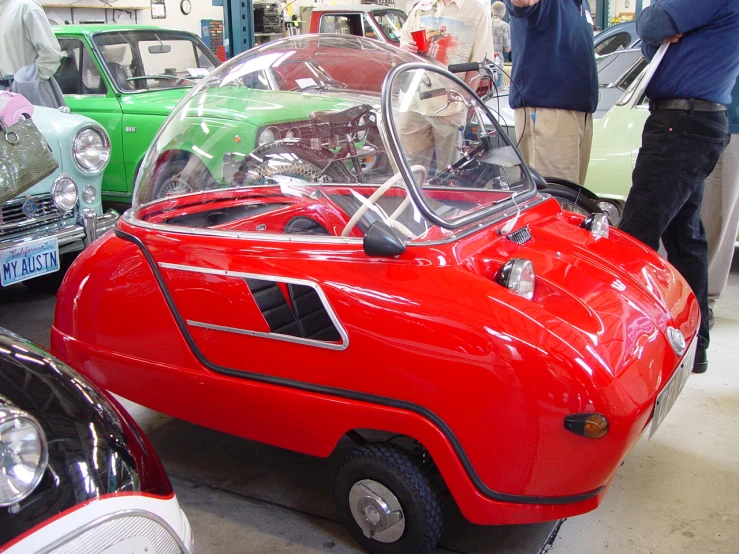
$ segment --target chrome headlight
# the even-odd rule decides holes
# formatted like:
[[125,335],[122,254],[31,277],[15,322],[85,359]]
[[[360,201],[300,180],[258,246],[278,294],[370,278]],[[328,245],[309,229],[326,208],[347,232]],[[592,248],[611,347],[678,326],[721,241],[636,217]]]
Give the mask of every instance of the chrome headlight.
[[97,191],[95,187],[89,184],[83,191],[82,196],[84,202],[89,204],[94,202],[97,197]]
[[12,505],[22,500],[32,493],[43,477],[48,461],[48,454],[45,436],[39,423],[29,414],[18,409],[0,405],[0,507]]
[[370,118],[366,115],[361,117],[357,123],[357,127],[364,127],[364,128],[356,132],[355,137],[354,137],[356,141],[363,141],[367,138],[368,134],[368,129],[367,127],[370,123]]
[[108,162],[110,157],[110,142],[107,134],[102,128],[94,127],[87,127],[80,130],[75,137],[73,144],[73,157],[79,169],[86,173],[96,173],[104,169]]
[[259,134],[257,138],[257,146],[262,146],[269,143],[277,141],[279,138],[279,128],[272,126],[263,129]]
[[292,139],[298,139],[302,136],[298,127],[292,127],[286,132],[285,137],[285,138]]
[[52,186],[51,193],[52,199],[56,207],[63,212],[68,212],[75,208],[78,198],[78,192],[76,184],[71,178],[61,173],[56,179]]
[[533,265],[531,261],[520,258],[515,258],[508,261],[501,269],[497,277],[497,281],[511,291],[529,300],[533,299],[535,287],[535,274]]
[[621,214],[619,208],[614,204],[609,201],[599,201],[598,206],[608,217],[610,224],[615,227],[618,227],[621,218]]

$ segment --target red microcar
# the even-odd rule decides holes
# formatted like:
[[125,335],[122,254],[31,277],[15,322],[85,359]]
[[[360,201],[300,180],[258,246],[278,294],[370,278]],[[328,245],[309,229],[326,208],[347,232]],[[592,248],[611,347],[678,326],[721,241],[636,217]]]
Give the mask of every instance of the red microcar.
[[[530,523],[578,515],[596,508],[624,458],[643,432],[654,432],[676,400],[692,369],[700,312],[695,297],[677,271],[650,249],[609,226],[604,214],[586,217],[563,211],[555,200],[539,190],[545,183],[524,161],[488,109],[462,81],[440,68],[405,60],[403,52],[367,38],[300,36],[256,48],[216,69],[186,96],[163,125],[139,173],[133,205],[112,230],[79,255],[60,288],[51,341],[54,354],[104,388],[171,416],[235,435],[326,458],[344,435],[358,443],[338,467],[334,491],[337,507],[361,545],[370,552],[428,552],[443,534],[443,498],[452,498],[468,521],[480,524]],[[368,63],[386,63],[385,82],[345,83],[322,65],[322,60],[361,55]]]

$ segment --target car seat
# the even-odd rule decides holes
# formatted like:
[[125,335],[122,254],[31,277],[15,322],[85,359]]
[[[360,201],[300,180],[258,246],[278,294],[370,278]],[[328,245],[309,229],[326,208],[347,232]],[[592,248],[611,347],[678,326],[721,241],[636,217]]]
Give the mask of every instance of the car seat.
[[74,58],[69,51],[65,51],[59,67],[55,75],[55,78],[63,94],[80,94],[80,76],[78,67]]
[[121,64],[124,58],[126,51],[126,45],[104,45],[101,49],[109,69],[114,80],[120,89],[126,91],[134,90],[134,85],[128,80],[129,76]]

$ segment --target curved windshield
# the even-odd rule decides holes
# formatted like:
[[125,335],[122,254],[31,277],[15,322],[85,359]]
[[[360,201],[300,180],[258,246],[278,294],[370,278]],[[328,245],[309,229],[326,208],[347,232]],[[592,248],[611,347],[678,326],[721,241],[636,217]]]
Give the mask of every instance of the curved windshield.
[[122,92],[137,92],[186,87],[191,87],[211,72],[220,62],[204,45],[197,37],[188,33],[162,30],[135,30],[137,31],[105,32],[94,35],[93,40],[116,87]]
[[[261,46],[227,62],[203,80],[173,111],[149,150],[137,180],[132,215],[140,221],[183,231],[194,229],[211,233],[232,233],[270,240],[293,240],[294,235],[327,241],[361,240],[376,222],[385,222],[406,242],[444,240],[449,233],[424,216],[408,186],[409,180],[398,172],[398,154],[388,141],[382,124],[381,93],[384,79],[393,68],[407,62],[419,63],[419,58],[381,42],[360,37],[313,35],[285,39]],[[477,113],[470,121],[470,133],[485,133],[486,142],[499,134],[487,116]],[[475,196],[485,191],[487,174],[473,177],[469,170],[461,180],[470,189],[467,194]],[[419,186],[438,186],[425,181],[437,174],[413,167],[412,177]],[[522,177],[511,168],[500,179],[520,190]],[[474,151],[473,138],[459,144],[458,154]],[[481,198],[480,203],[494,204],[502,198]],[[455,185],[437,184],[448,189]]]
[[455,228],[500,210],[505,205],[532,196],[535,190],[522,159],[508,137],[494,121],[478,97],[470,92],[457,81],[434,67],[405,67],[395,75],[388,90],[391,112],[388,116],[392,134],[399,145],[405,166],[414,174],[424,176],[418,189],[420,206],[427,208],[428,218],[446,228]]

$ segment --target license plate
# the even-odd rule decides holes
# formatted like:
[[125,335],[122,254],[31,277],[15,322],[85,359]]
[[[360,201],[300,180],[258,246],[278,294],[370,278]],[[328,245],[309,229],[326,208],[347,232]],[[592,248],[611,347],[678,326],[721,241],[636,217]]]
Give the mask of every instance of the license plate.
[[30,242],[0,251],[0,274],[2,286],[7,286],[59,270],[59,257],[58,242],[56,237],[51,237]]
[[678,368],[658,396],[655,405],[654,413],[651,424],[649,438],[652,437],[674,404],[685,385],[692,371],[697,345],[697,336],[693,342]]

